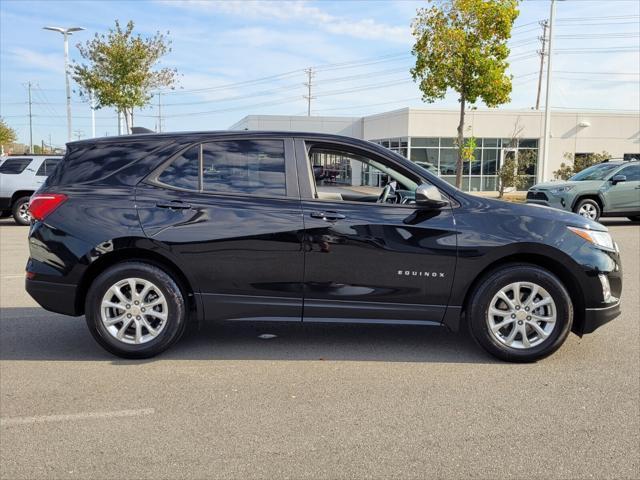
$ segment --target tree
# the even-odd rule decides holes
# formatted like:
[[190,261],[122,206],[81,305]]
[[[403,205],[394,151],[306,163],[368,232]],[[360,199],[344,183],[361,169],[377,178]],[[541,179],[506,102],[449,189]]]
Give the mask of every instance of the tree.
[[607,161],[611,159],[611,154],[605,151],[601,153],[592,153],[584,155],[575,155],[569,152],[564,153],[565,160],[573,162],[570,164],[561,163],[560,168],[553,172],[555,179],[567,180],[572,176],[585,169],[593,165]]
[[4,154],[4,145],[6,145],[15,142],[17,137],[16,133],[0,116],[0,154]]
[[508,66],[507,59],[510,52],[507,46],[513,23],[518,15],[518,0],[447,0],[429,8],[420,8],[412,25],[413,34],[416,39],[412,52],[416,57],[416,64],[411,70],[412,78],[418,82],[425,102],[431,103],[444,97],[450,88],[457,93],[460,106],[459,124],[457,130],[458,159],[457,163],[456,186],[461,187],[464,140],[465,110],[468,104],[475,104],[479,98],[490,108],[509,102],[512,87],[511,77],[505,73]]
[[516,155],[506,157],[503,162],[497,173],[499,181],[499,198],[503,198],[506,188],[514,188],[517,190],[522,190],[527,188],[529,179],[528,171],[532,166],[536,164],[537,154],[536,150],[525,149],[517,151]]
[[74,63],[72,67],[73,77],[80,87],[80,95],[86,98],[90,96],[92,91],[95,98],[96,108],[113,107],[120,113],[124,113],[126,123],[129,131],[133,125],[133,107],[145,107],[152,98],[151,91],[162,87],[174,88],[177,70],[168,68],[153,69],[163,56],[171,51],[170,42],[165,35],[158,32],[152,37],[146,39],[133,34],[134,23],[129,21],[124,30],[116,19],[115,27],[106,34],[96,34],[93,39],[77,46],[82,57],[88,64]]

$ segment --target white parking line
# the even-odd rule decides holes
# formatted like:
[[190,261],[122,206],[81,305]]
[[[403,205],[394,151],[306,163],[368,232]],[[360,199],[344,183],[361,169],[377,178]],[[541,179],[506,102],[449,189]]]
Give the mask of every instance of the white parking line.
[[70,421],[122,417],[138,416],[154,414],[155,410],[151,408],[148,409],[127,410],[100,412],[94,412],[71,414],[25,417],[0,418],[0,426],[24,425],[29,424]]
[[24,274],[21,274],[17,275],[2,275],[3,280],[4,279],[17,278],[24,278],[25,276]]

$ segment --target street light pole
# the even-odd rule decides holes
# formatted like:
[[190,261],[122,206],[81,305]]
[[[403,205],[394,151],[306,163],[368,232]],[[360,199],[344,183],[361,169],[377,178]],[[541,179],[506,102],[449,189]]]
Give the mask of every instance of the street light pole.
[[64,39],[64,65],[65,73],[66,95],[67,125],[67,135],[68,141],[72,141],[72,130],[71,107],[71,98],[69,72],[69,60],[68,37],[74,32],[85,30],[83,27],[71,27],[67,28],[46,26],[44,29],[58,32],[62,34]]

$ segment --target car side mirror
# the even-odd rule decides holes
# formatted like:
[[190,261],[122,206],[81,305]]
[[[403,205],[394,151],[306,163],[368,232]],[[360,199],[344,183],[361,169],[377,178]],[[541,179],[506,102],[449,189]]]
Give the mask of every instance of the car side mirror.
[[427,208],[440,208],[446,206],[449,202],[443,198],[438,188],[429,184],[420,184],[415,191],[415,204],[420,207]]
[[616,185],[618,183],[622,182],[626,182],[627,179],[625,175],[614,175],[611,180],[612,185]]

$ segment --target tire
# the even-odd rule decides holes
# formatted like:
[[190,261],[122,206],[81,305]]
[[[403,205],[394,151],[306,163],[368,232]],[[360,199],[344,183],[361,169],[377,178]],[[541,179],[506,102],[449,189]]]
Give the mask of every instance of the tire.
[[12,215],[15,221],[19,225],[29,225],[31,220],[30,216],[27,212],[25,217],[25,211],[28,206],[30,196],[25,196],[21,197],[15,201],[12,207]]
[[636,222],[640,222],[640,215],[636,215],[638,216],[632,216],[626,217],[630,220]]
[[[85,314],[88,327],[95,340],[109,352],[122,358],[139,359],[152,357],[166,350],[180,338],[184,332],[187,321],[187,314],[184,294],[170,275],[156,266],[139,262],[125,262],[114,265],[102,273],[91,284],[85,302]],[[129,279],[134,279],[137,293],[142,294],[146,284],[152,284],[144,298],[136,297],[140,303],[137,307],[132,299]],[[122,305],[118,308],[102,307],[102,302],[109,297],[112,304]],[[121,316],[123,320],[111,325],[104,323]],[[123,297],[117,297],[111,287],[118,288]],[[156,332],[155,336],[144,322]],[[159,301],[157,306],[148,306]],[[122,332],[121,340],[116,337]],[[132,309],[126,310],[129,305]]]
[[597,201],[589,198],[578,201],[575,207],[574,212],[584,217],[595,221],[599,220],[601,214],[601,210],[600,206]]
[[[473,338],[490,354],[502,360],[513,362],[534,362],[552,354],[564,343],[571,329],[574,314],[571,299],[566,289],[557,277],[547,270],[528,264],[512,264],[492,272],[483,278],[471,296],[468,311],[468,325]],[[521,302],[518,310],[511,310],[508,315],[490,315],[490,306],[502,311],[505,306],[509,310],[506,302],[497,297],[499,292],[520,281]],[[535,286],[539,286],[539,293],[535,297],[539,303],[549,297],[553,303],[523,312],[527,304]],[[546,318],[552,319],[551,313],[555,313],[555,322],[535,323],[546,334],[545,338],[531,326],[531,315],[534,311]],[[490,326],[492,321],[496,326],[503,322],[509,322],[494,334]],[[512,345],[507,344],[513,328],[519,329],[512,340]],[[522,327],[526,333],[530,347],[526,346],[522,331]],[[513,301],[515,290],[505,293]]]

